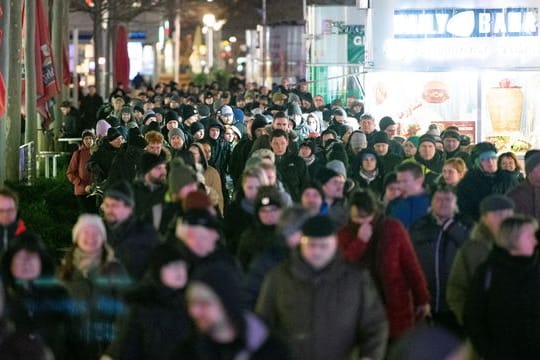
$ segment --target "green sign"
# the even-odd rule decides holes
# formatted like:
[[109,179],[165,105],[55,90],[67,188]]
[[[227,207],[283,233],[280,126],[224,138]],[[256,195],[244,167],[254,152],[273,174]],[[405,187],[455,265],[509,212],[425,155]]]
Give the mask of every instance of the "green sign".
[[347,42],[347,60],[349,64],[359,64],[364,63],[365,59],[365,51],[364,38],[364,34],[356,33],[348,33],[347,36],[348,37]]

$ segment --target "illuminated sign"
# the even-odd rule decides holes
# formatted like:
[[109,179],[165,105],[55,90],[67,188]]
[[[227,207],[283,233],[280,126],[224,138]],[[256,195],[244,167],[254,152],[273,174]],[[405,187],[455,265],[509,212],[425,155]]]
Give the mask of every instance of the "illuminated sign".
[[539,17],[537,8],[503,8],[481,9],[461,9],[442,8],[438,9],[407,9],[394,11],[394,39],[442,38],[469,38],[538,36],[538,21]]

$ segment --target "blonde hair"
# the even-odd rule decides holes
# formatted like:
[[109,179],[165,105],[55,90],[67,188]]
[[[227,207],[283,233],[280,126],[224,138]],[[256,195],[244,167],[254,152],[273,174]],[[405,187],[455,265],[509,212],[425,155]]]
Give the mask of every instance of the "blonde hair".
[[247,168],[243,171],[241,178],[241,182],[242,186],[244,184],[246,179],[250,177],[256,178],[259,182],[261,186],[265,186],[269,185],[268,182],[266,175],[261,166],[255,166]]
[[160,132],[156,131],[150,131],[145,134],[145,139],[149,145],[150,144],[163,143],[164,139],[163,135]]
[[452,167],[462,176],[466,173],[467,169],[467,168],[466,164],[464,160],[460,158],[452,158],[445,161],[444,166],[448,165]]
[[535,233],[538,229],[538,223],[536,219],[530,216],[526,215],[518,214],[520,215],[515,215],[506,219],[501,223],[498,235],[494,238],[497,245],[510,251],[511,250],[515,249],[517,243],[523,229],[527,225],[531,225],[534,227]]

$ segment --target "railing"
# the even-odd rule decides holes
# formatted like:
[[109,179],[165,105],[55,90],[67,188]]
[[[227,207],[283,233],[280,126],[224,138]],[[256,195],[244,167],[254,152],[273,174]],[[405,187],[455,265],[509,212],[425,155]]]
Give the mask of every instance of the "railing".
[[58,159],[64,156],[70,155],[66,152],[42,151],[40,151],[37,156],[36,167],[36,172],[39,176],[40,172],[40,160],[43,160],[45,165],[44,170],[44,174],[45,178],[51,178],[51,170],[50,166],[52,162],[52,177],[56,177],[58,172]]
[[36,173],[34,167],[33,169],[33,164],[32,159],[34,155],[35,151],[35,146],[33,141],[32,141],[19,146],[19,181],[24,182],[30,185]]

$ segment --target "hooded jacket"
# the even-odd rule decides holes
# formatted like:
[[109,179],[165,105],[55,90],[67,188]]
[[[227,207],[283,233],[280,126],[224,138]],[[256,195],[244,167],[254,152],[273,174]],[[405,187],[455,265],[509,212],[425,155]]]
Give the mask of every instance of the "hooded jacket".
[[265,280],[256,308],[258,313],[267,320],[270,326],[280,332],[288,342],[296,358],[317,360],[336,359],[348,359],[354,350],[358,349],[358,358],[365,357],[373,359],[383,359],[385,351],[388,329],[385,313],[376,290],[368,273],[344,262],[338,256],[322,270],[318,271],[314,269],[305,262],[298,251],[294,251],[290,258],[269,273]]

